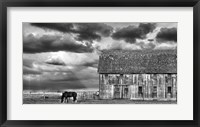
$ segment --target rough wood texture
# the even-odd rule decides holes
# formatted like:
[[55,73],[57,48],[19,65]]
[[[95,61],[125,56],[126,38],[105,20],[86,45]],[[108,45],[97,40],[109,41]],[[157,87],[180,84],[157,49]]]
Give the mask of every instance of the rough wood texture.
[[177,75],[175,74],[122,74],[100,74],[100,99],[119,99],[119,98],[123,99],[144,100],[176,100],[177,96]]

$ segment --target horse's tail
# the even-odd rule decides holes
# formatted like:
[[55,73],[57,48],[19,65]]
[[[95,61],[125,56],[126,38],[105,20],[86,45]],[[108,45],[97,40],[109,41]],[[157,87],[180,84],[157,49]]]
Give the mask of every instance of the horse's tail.
[[64,97],[64,92],[61,97],[61,103],[63,103],[64,99],[65,95]]

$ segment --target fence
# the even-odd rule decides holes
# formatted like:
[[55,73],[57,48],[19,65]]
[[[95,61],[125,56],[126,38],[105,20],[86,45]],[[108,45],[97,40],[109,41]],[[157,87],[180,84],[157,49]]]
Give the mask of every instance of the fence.
[[[60,99],[62,95],[62,94],[64,91],[63,92],[59,91],[60,92],[31,92],[25,93],[23,94],[23,98],[31,98],[46,99]],[[77,99],[80,100],[86,100],[95,99],[95,100],[99,99],[99,92],[97,91],[73,91],[77,93]]]
[[96,99],[94,100],[99,99],[99,95],[97,91],[86,91],[88,92],[84,91],[79,91],[77,92],[78,96],[78,100],[83,100]]

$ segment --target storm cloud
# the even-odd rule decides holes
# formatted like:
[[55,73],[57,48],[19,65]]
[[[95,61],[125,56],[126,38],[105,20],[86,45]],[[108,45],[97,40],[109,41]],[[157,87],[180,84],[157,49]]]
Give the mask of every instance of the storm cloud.
[[66,65],[65,62],[58,58],[51,58],[47,60],[46,59],[45,63],[53,65],[65,66]]
[[170,41],[177,42],[177,28],[161,28],[159,33],[157,34],[156,39],[158,42],[162,43],[163,42]]
[[38,75],[43,74],[41,72],[32,68],[29,68],[25,66],[23,68],[23,74],[26,75],[32,74],[33,75]]
[[94,40],[99,40],[103,37],[108,37],[112,33],[113,29],[112,27],[106,24],[102,23],[31,23],[32,26],[41,27],[39,28],[55,30],[65,33],[72,33],[77,35],[76,39],[80,41],[87,41],[92,42]]
[[48,29],[56,30],[62,32],[72,32],[73,30],[73,24],[71,23],[31,23],[32,26],[41,27],[39,28]]
[[65,51],[80,53],[88,52],[92,52],[93,50],[93,48],[88,44],[84,45],[84,44],[77,43],[71,39],[67,38],[64,38],[61,36],[44,35],[40,37],[37,37],[32,34],[28,34],[30,35],[24,37],[23,42],[23,52],[26,53],[35,53],[48,52]]
[[114,33],[113,32],[112,38],[116,40],[124,40],[129,43],[135,43],[136,41],[136,39],[142,39],[146,38],[146,35],[151,32],[154,32],[152,31],[156,28],[156,24],[154,23],[140,23],[138,27],[130,25],[131,26],[125,27],[119,30]]

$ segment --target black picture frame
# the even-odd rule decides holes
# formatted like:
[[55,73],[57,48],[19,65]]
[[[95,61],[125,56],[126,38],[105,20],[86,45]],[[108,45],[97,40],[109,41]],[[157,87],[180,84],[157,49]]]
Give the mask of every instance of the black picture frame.
[[[129,127],[133,126],[136,127],[158,126],[165,127],[199,127],[200,125],[200,121],[199,117],[200,113],[200,109],[199,108],[200,104],[199,95],[200,97],[199,76],[199,66],[200,60],[199,58],[200,50],[197,49],[200,48],[199,44],[200,38],[200,4],[199,0],[1,0],[0,3],[0,65],[1,63],[0,70],[0,82],[1,80],[0,87],[0,125],[3,127],[9,126],[8,127],[15,126],[17,127],[26,126],[30,127],[35,126],[49,126],[53,127],[54,126],[59,127],[63,126],[84,127],[102,126]],[[194,31],[193,38],[193,82],[193,92],[194,90],[193,97],[193,120],[132,120],[86,120],[88,121],[80,120],[64,120],[66,121],[58,120],[54,121],[50,120],[19,120],[21,121],[15,120],[7,120],[7,59],[7,7],[193,7],[193,33]],[[188,115],[183,113],[182,115]]]

